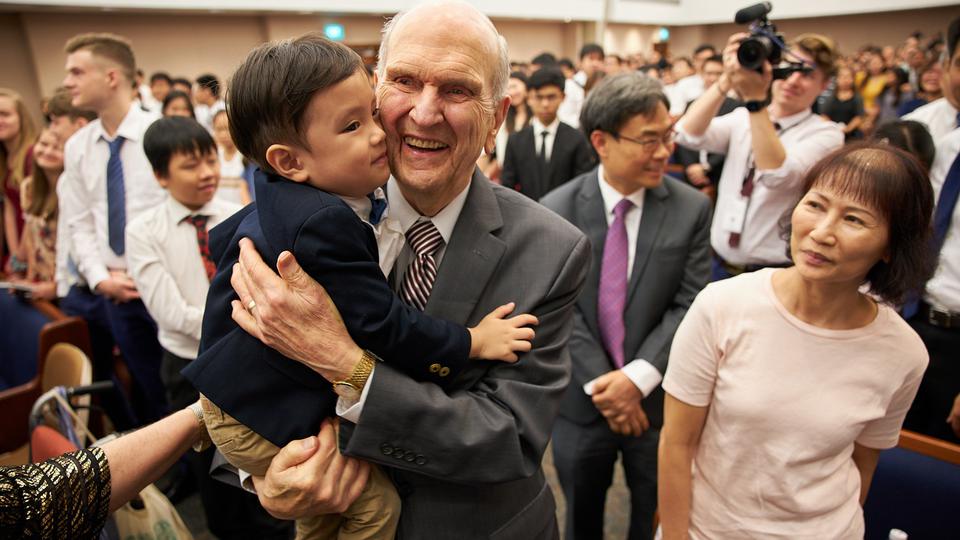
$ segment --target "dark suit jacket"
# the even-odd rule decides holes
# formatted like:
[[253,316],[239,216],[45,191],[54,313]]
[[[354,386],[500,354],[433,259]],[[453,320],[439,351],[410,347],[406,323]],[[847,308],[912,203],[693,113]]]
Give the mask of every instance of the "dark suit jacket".
[[540,465],[571,370],[566,346],[572,324],[573,307],[589,267],[589,243],[581,232],[534,201],[491,182],[476,169],[461,213],[445,251],[426,310],[428,314],[472,326],[497,306],[514,300],[517,313],[528,312],[540,318],[531,352],[521,354],[517,363],[471,361],[447,389],[411,378],[389,364],[378,364],[370,383],[359,423],[341,427],[340,442],[344,453],[387,466],[403,500],[398,537],[405,539],[487,539],[534,540],[556,533],[555,504]]
[[[695,297],[708,281],[711,257],[709,238],[711,212],[709,198],[679,181],[665,176],[661,186],[646,191],[638,234],[635,259],[629,283],[624,314],[625,329],[624,356],[626,363],[638,358],[651,363],[661,374],[665,373],[673,336],[679,324]],[[573,366],[573,377],[561,406],[560,415],[575,423],[586,424],[599,419],[600,413],[582,387],[587,382],[614,369],[614,364],[602,346],[597,319],[598,288],[605,240],[608,228],[596,170],[577,178],[553,192],[540,202],[564,217],[583,231],[591,241],[594,262],[576,306],[573,332],[569,345]],[[662,425],[663,390],[658,387],[642,404],[653,427]]]
[[[675,153],[676,162],[683,166],[684,172],[684,176],[686,179],[686,169],[690,164],[700,163],[700,151],[677,145]],[[718,154],[708,153],[707,158],[710,169],[706,174],[714,186],[718,184],[725,160],[725,154]],[[716,116],[721,116],[729,113],[741,105],[740,101],[727,97],[724,100]]]
[[[231,300],[238,298],[229,282],[233,264],[238,260],[240,238],[251,238],[265,261],[276,261],[280,252],[290,250],[307,273],[324,286],[339,309],[347,329],[356,342],[415,379],[446,386],[468,361],[471,340],[465,327],[431,317],[403,303],[391,290],[379,267],[377,245],[372,231],[342,199],[313,187],[260,173],[256,179],[257,201],[211,231],[211,253],[219,265],[207,297],[199,357],[182,371],[198,390],[227,413],[278,446],[317,433],[322,419],[334,415],[336,398],[330,383],[311,369],[276,352],[242,330],[231,320]],[[442,377],[428,369],[434,362],[450,368],[450,375]]]
[[550,160],[545,173],[542,169],[535,144],[534,125],[529,125],[510,137],[506,149],[501,177],[502,185],[514,189],[535,200],[539,200],[542,196],[573,178],[588,171],[595,166],[595,155],[586,138],[580,131],[560,121],[553,143]]

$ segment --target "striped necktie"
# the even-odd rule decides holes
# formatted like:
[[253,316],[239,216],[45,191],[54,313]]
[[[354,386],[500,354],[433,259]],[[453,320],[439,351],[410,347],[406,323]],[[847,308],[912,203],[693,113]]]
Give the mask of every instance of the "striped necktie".
[[417,223],[407,231],[406,238],[414,253],[414,260],[408,267],[401,286],[401,297],[407,304],[424,311],[437,275],[437,264],[434,255],[444,246],[444,241],[440,233],[431,221],[425,220]]

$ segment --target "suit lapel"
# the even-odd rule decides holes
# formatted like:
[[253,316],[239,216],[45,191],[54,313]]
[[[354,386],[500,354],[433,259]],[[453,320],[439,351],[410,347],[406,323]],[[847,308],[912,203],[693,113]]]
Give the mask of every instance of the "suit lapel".
[[638,231],[634,262],[628,287],[626,303],[629,304],[649,260],[650,253],[658,236],[660,228],[666,215],[664,199],[670,194],[662,182],[657,188],[649,189],[646,193]]
[[428,314],[455,322],[467,324],[475,322],[470,318],[480,301],[481,295],[497,267],[506,249],[506,244],[492,233],[502,227],[503,223],[499,206],[489,180],[477,168],[473,175],[465,203],[455,226],[438,270],[438,274],[425,310]]
[[597,305],[600,269],[608,226],[606,221],[604,205],[598,182],[597,169],[594,169],[583,181],[578,196],[578,204],[576,205],[577,221],[582,231],[590,240],[594,264],[591,265],[586,284],[579,298],[582,313],[588,326],[595,335],[599,335],[597,319]]

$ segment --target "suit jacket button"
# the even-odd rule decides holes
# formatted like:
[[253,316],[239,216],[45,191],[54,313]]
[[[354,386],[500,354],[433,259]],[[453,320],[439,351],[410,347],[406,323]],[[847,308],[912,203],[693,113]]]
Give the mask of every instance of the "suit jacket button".
[[450,373],[450,369],[447,367],[442,367],[439,371],[439,375],[442,377],[446,377]]
[[404,455],[404,451],[403,449],[399,447],[395,447],[393,450],[393,457],[397,459],[403,459]]
[[427,460],[425,456],[419,454],[415,456],[414,462],[418,465],[423,465],[427,463]]
[[429,366],[429,371],[432,373],[436,373],[440,371],[441,367],[438,363],[434,363]]
[[414,463],[416,454],[415,453],[411,451],[407,451],[404,456],[405,461],[409,462]]
[[393,447],[390,445],[385,443],[381,445],[381,450],[384,455],[388,456],[392,454],[393,452]]

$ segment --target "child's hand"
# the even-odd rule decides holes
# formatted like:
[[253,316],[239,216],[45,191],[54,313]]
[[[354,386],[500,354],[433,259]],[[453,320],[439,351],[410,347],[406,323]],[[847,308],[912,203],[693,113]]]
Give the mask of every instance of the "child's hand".
[[518,361],[517,353],[530,351],[532,347],[531,342],[535,335],[534,330],[526,326],[538,324],[538,320],[535,316],[528,314],[522,314],[508,319],[504,318],[512,312],[516,305],[512,302],[499,307],[484,317],[476,327],[468,329],[471,336],[471,346],[470,357],[488,360],[500,360],[512,363]]

